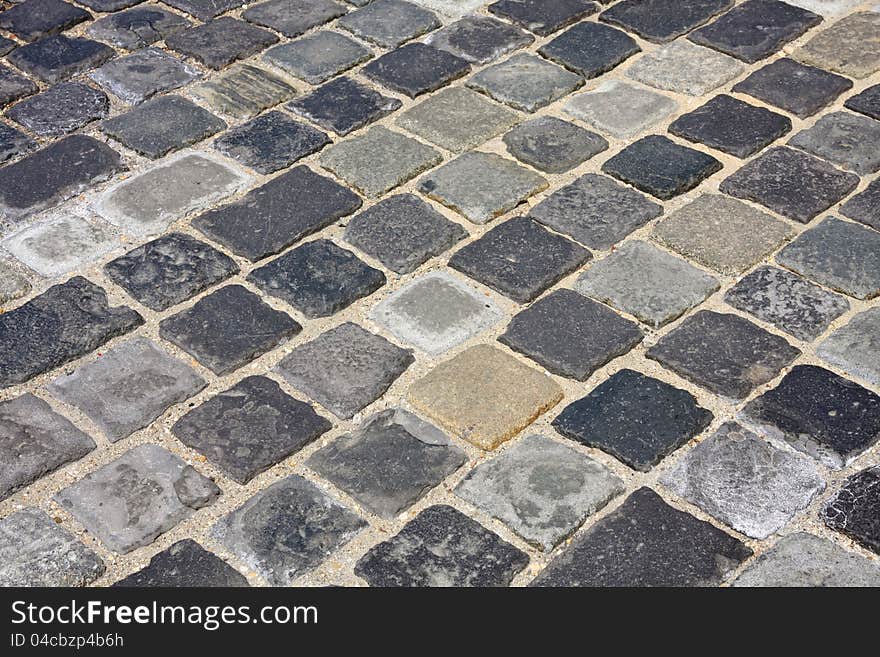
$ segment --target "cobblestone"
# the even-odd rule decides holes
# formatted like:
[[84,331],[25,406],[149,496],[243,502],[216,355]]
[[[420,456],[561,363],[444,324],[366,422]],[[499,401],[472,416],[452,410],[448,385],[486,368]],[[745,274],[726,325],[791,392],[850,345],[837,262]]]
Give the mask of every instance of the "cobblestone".
[[827,526],[848,536],[873,552],[880,554],[880,525],[877,520],[877,511],[880,504],[880,489],[877,485],[880,474],[880,468],[875,466],[854,474],[827,504],[821,513]]
[[582,85],[583,81],[580,77],[533,55],[520,53],[482,71],[470,78],[468,85],[500,102],[522,111],[533,112],[568,94]]
[[621,139],[629,138],[658,123],[675,111],[677,105],[673,99],[640,87],[616,80],[603,82],[590,91],[575,96],[564,105],[566,113],[589,124],[596,129]]
[[439,27],[440,23],[433,13],[413,4],[399,0],[375,0],[365,7],[348,14],[337,22],[339,26],[361,38],[387,48],[393,48]]
[[109,100],[104,93],[84,84],[76,82],[66,82],[51,87],[46,91],[21,101],[7,111],[5,115],[40,136],[60,136],[73,131],[91,122],[105,117],[109,111]]
[[154,556],[146,567],[116,582],[113,586],[134,588],[139,587],[248,587],[247,579],[224,561],[192,540],[185,538]]
[[273,47],[264,54],[265,60],[283,69],[292,75],[313,84],[319,84],[340,73],[372,57],[369,50],[355,41],[339,33],[328,31],[319,31],[307,37]]
[[77,74],[99,66],[114,56],[113,49],[102,43],[79,37],[68,37],[62,34],[57,34],[17,48],[8,55],[7,59],[17,67],[41,80],[50,84],[60,82]]
[[108,15],[96,21],[87,30],[89,36],[127,50],[134,50],[148,46],[190,26],[191,22],[186,18],[168,11],[158,5],[146,4],[117,13]]
[[557,118],[553,117],[540,117],[519,125],[505,135],[503,139],[508,151],[519,160],[547,173],[564,173],[608,148],[608,142],[599,135]]
[[863,378],[875,385],[880,384],[880,314],[875,307],[853,317],[848,324],[837,329],[819,346],[817,353],[826,361],[841,368],[846,372]]
[[614,68],[633,55],[639,52],[640,48],[634,40],[622,31],[598,23],[582,22],[570,28],[539,49],[539,53],[588,79],[596,77]]
[[158,93],[178,88],[198,78],[200,74],[197,70],[163,51],[152,48],[147,48],[130,55],[112,60],[90,74],[92,79],[123,101],[130,104],[138,104]]

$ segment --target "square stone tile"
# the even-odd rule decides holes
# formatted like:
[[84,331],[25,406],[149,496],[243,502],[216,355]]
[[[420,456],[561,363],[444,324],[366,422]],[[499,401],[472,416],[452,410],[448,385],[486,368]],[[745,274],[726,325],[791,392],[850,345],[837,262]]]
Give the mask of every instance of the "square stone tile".
[[369,295],[384,285],[386,281],[383,272],[369,266],[349,251],[328,240],[320,239],[299,246],[251,273],[247,280],[270,295],[282,299],[310,318],[329,316],[347,307],[359,299]]
[[726,398],[743,399],[755,388],[771,380],[802,352],[781,338],[736,315],[703,310],[690,316],[647,351],[647,357],[658,362],[687,379]]
[[104,265],[104,272],[112,281],[124,289],[136,300],[155,311],[160,312],[186,300],[237,273],[240,269],[231,258],[208,245],[186,234],[173,232],[147,243]]
[[700,184],[704,179],[721,170],[722,164],[717,159],[700,151],[679,145],[664,136],[652,135],[643,138],[626,147],[603,164],[602,170],[639,189],[663,200],[667,200],[691,190]]
[[209,21],[203,24],[176,32],[165,39],[167,47],[190,57],[211,69],[219,70],[237,60],[246,58],[277,42],[279,38],[269,31],[227,16]]
[[847,217],[857,221],[880,231],[880,181],[874,180],[861,192],[853,196],[840,207],[840,212]]
[[562,392],[558,385],[548,376],[491,345],[476,345],[435,367],[425,376],[410,386],[407,398],[412,407],[455,435],[485,450],[493,449],[518,433],[561,400]]
[[129,50],[134,50],[148,46],[192,25],[188,19],[154,4],[146,4],[116,13],[109,14],[92,23],[86,31],[89,36],[117,47]]
[[825,331],[832,321],[849,309],[849,303],[845,298],[827,291],[795,274],[772,266],[761,266],[742,279],[725,294],[725,302],[734,307],[749,313],[787,333],[805,341],[812,341]]
[[317,566],[333,552],[356,536],[367,525],[364,521],[302,477],[291,475],[275,483],[255,495],[233,512],[219,521],[213,528],[213,537],[249,568],[258,573],[272,586],[289,586],[297,578]]
[[855,95],[850,97],[844,104],[845,107],[874,119],[880,120],[880,85],[874,85]]
[[366,48],[350,38],[336,32],[323,30],[299,39],[273,47],[264,54],[264,60],[284,70],[291,75],[316,85],[372,57],[372,53]]
[[150,544],[159,536],[189,517],[197,510],[212,504],[220,494],[220,489],[210,480],[170,452],[156,445],[146,444],[134,448],[56,494],[53,499],[76,518],[87,530],[101,540],[109,550],[123,554]]
[[20,489],[70,463],[80,459],[96,448],[94,441],[65,418],[57,413],[44,401],[29,393],[0,402],[0,493],[0,500],[5,499]]
[[837,165],[862,175],[870,174],[880,170],[880,158],[876,146],[880,139],[880,122],[863,116],[841,111],[824,115],[809,129],[799,132],[788,143]]
[[286,314],[275,310],[266,304],[256,295],[238,285],[228,285],[204,297],[191,307],[160,322],[159,336],[184,350],[215,374],[224,375],[235,370],[274,348],[299,332],[302,327]]
[[387,48],[394,48],[408,41],[440,27],[440,22],[432,12],[411,3],[400,0],[375,0],[368,5],[348,14],[337,21],[337,25],[363,39]]
[[147,566],[114,583],[112,587],[139,588],[223,587],[247,587],[248,583],[245,577],[220,558],[203,548],[192,539],[183,539],[173,544],[153,557]]
[[354,573],[375,587],[497,587],[509,585],[513,578],[529,564],[527,555],[464,514],[447,505],[430,506],[405,525],[397,535],[373,547],[356,563]]
[[0,164],[19,155],[35,149],[38,146],[36,141],[21,131],[5,124],[0,123]]
[[356,431],[343,435],[311,456],[305,464],[350,495],[369,511],[383,518],[392,519],[410,507],[467,461],[465,453],[453,445],[445,435],[434,427],[402,409],[389,409],[370,417]]
[[653,328],[658,328],[680,316],[690,309],[700,304],[719,287],[718,281],[685,261],[669,254],[645,242],[633,240],[625,243],[606,258],[597,262],[578,278],[575,287],[577,291],[629,313]]
[[0,259],[0,304],[4,304],[24,296],[29,293],[31,289],[31,285],[27,278],[4,262]]
[[875,11],[850,14],[830,27],[820,32],[794,53],[794,58],[811,65],[859,79],[865,78],[880,70],[880,14]]
[[246,0],[162,0],[165,4],[187,13],[192,16],[202,21],[207,21],[227,11],[242,6]]
[[534,112],[575,90],[584,83],[581,77],[528,53],[518,53],[503,62],[484,69],[469,79],[468,86],[484,93],[496,100],[523,111]]
[[92,40],[77,37],[71,38],[60,33],[17,48],[7,55],[7,60],[22,70],[49,84],[60,82],[75,75],[99,66],[113,57],[115,53],[113,49],[106,45]]
[[733,91],[750,95],[769,104],[787,111],[801,118],[805,118],[811,116],[834,101],[839,95],[850,89],[853,85],[851,81],[841,76],[786,58],[781,58],[770,63],[754,72],[733,87]]
[[[534,42],[534,37],[519,28],[493,18],[479,15],[469,15],[450,25],[430,34],[425,40],[427,44],[453,54],[473,64],[486,64],[514,50],[528,46]],[[483,4],[477,0],[474,4]]]
[[871,299],[880,294],[880,233],[853,223],[829,217],[813,228],[803,233],[777,255],[777,261],[786,268],[791,269],[821,284],[859,299]]
[[489,5],[488,9],[492,13],[515,23],[541,36],[546,36],[583,18],[595,13],[598,9],[598,4],[585,0],[499,0]]
[[615,80],[609,80],[603,82],[593,89],[574,96],[564,104],[564,112],[590,125],[600,131],[620,139],[627,139],[655,125],[673,113],[677,108],[677,103],[668,97],[638,86]]
[[560,434],[585,445],[605,451],[634,469],[644,472],[649,471],[664,458],[702,432],[712,421],[713,413],[699,406],[691,393],[632,370],[623,369],[594,389],[586,396],[568,405],[553,422],[553,426]]
[[635,33],[649,41],[663,43],[674,39],[707,22],[719,14],[732,8],[733,0],[698,0],[685,3],[675,0],[625,0],[602,12],[600,20],[615,24]]
[[248,64],[238,64],[208,81],[196,86],[190,90],[191,94],[204,102],[214,110],[239,119],[248,119],[265,110],[287,100],[296,94],[296,89],[276,75],[264,69]]
[[404,342],[411,344],[432,355],[437,355],[452,348],[494,325],[502,319],[502,313],[491,300],[443,271],[429,273],[413,281],[394,293],[373,308],[369,317]]
[[365,65],[361,72],[368,78],[388,88],[413,98],[417,96],[440,88],[470,72],[470,66],[467,61],[448,52],[420,43],[411,43],[392,51]]
[[345,240],[393,271],[402,274],[409,273],[431,258],[441,254],[468,235],[467,231],[459,225],[447,219],[414,194],[400,194],[383,200],[349,220],[344,235]]
[[835,365],[848,374],[853,374],[863,378],[875,385],[880,384],[880,326],[880,308],[871,308],[853,317],[848,324],[834,331],[818,348],[817,352],[824,360]]
[[241,14],[245,20],[277,31],[290,38],[300,36],[309,30],[346,14],[347,10],[345,5],[334,0],[271,0],[250,6]]
[[541,55],[562,65],[587,79],[593,78],[611,70],[627,59],[641,50],[637,43],[626,33],[603,24],[591,22],[583,22],[575,25],[537,50]]
[[278,364],[277,371],[291,385],[320,403],[340,418],[350,419],[359,411],[383,395],[390,386],[415,361],[410,351],[403,349],[355,324],[348,322],[327,331],[311,341],[297,347]]
[[317,414],[311,406],[285,394],[276,382],[261,376],[250,376],[187,413],[173,425],[172,432],[181,442],[202,454],[238,483],[245,484],[258,474],[275,465],[314,441],[332,427],[330,422]]
[[791,370],[777,386],[750,402],[741,413],[743,420],[774,439],[783,440],[795,448],[812,456],[829,468],[842,469],[851,463],[880,439],[880,396],[853,382],[823,368],[811,365],[798,365]]
[[621,506],[582,534],[546,567],[533,582],[531,586],[641,586],[718,586],[744,561],[752,555],[752,550],[740,541],[710,524],[669,505],[650,488],[642,487],[631,494]]
[[166,52],[153,48],[147,48],[126,56],[111,60],[90,74],[91,78],[122,101],[129,104],[138,104],[158,93],[171,90],[185,85],[201,76],[198,70]]
[[492,153],[468,152],[447,163],[422,177],[418,186],[420,192],[465,216],[470,221],[477,224],[484,224],[516,207],[530,197],[546,188],[547,184],[545,179],[505,158]]
[[287,109],[321,126],[343,136],[383,117],[400,108],[402,103],[398,99],[383,95],[366,86],[347,77],[340,77],[319,87],[309,95],[286,104]]
[[880,505],[880,467],[874,466],[851,476],[844,485],[822,511],[823,520],[827,526],[848,536],[866,548],[880,555],[880,528],[877,521],[877,512]]
[[[739,75],[745,70],[745,66],[734,58],[694,44],[686,40],[677,40],[641,56],[627,69],[626,76],[655,88],[693,96],[701,96],[721,86]],[[700,66],[694,66],[693,62],[700,62]]]
[[590,253],[579,245],[549,231],[537,223],[525,217],[518,217],[506,221],[492,229],[477,240],[463,247],[450,258],[449,265],[476,280],[496,290],[520,303],[530,302],[547,289],[590,259]]
[[608,148],[608,142],[599,135],[552,116],[542,116],[518,125],[503,137],[507,151],[523,162],[548,173],[563,173],[575,167]]
[[442,161],[442,155],[430,146],[381,126],[374,126],[363,134],[331,146],[320,156],[319,163],[365,195],[374,198],[382,195]]
[[4,106],[19,98],[38,92],[38,87],[34,82],[16,72],[12,69],[6,66],[0,65],[0,106]]
[[26,41],[33,41],[42,37],[60,32],[80,23],[91,19],[91,15],[83,9],[59,0],[26,0],[0,12],[0,27]]
[[167,354],[148,339],[137,337],[102,354],[100,358],[54,380],[47,388],[55,397],[77,408],[96,424],[111,442],[116,442],[149,425],[173,405],[183,402],[203,389],[207,384],[189,366]]
[[439,92],[421,103],[409,109],[397,118],[397,124],[409,131],[429,141],[454,152],[461,152],[475,147],[505,131],[517,122],[518,116],[513,112],[488,100],[480,94],[464,87],[453,87]]
[[91,122],[105,117],[109,112],[109,99],[103,92],[83,83],[75,82],[64,82],[53,86],[43,92],[20,101],[6,111],[6,116],[27,128],[32,132],[40,136],[56,137],[76,130]]

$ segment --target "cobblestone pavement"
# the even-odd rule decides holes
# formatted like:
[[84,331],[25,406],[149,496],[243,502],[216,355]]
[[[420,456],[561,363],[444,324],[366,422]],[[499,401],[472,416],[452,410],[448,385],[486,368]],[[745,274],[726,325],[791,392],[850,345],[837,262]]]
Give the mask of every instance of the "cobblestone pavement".
[[585,0],[272,0],[245,5],[239,0],[0,0],[0,305],[0,585],[130,585],[879,585],[880,577],[880,6],[858,0],[626,0],[599,4]]

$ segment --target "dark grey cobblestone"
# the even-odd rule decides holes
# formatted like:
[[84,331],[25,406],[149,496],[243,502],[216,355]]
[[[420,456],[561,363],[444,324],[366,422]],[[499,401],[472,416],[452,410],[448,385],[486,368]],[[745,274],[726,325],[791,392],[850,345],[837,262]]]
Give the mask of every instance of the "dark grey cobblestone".
[[198,78],[200,74],[196,69],[163,51],[151,47],[110,61],[91,73],[90,77],[104,88],[128,104],[138,104],[158,93],[178,88]]
[[400,0],[374,0],[365,7],[348,14],[337,22],[339,26],[361,38],[386,48],[393,48],[439,27],[440,23],[435,14],[414,4]]
[[444,28],[433,33],[426,38],[426,43],[440,49],[445,50],[474,64],[486,64],[516,49],[530,45],[534,41],[534,37],[518,28],[493,18],[475,15],[466,17]]
[[345,14],[347,10],[344,5],[334,0],[271,0],[250,6],[243,12],[242,17],[252,23],[278,31],[287,37],[296,37],[313,28]]
[[669,41],[705,23],[717,15],[733,7],[733,0],[696,0],[683,5],[675,0],[623,0],[599,15],[601,20],[621,26],[638,34],[647,40],[660,43]]
[[507,19],[541,36],[546,36],[583,18],[596,12],[599,8],[597,4],[588,0],[499,0],[489,5],[489,11],[496,15]]
[[518,159],[523,162],[548,173],[564,173],[608,148],[608,142],[601,136],[573,124],[554,117],[540,117],[519,125],[505,135],[503,139],[508,151]]
[[4,29],[26,41],[33,41],[39,38],[63,31],[91,18],[90,14],[84,10],[71,4],[58,0],[26,0],[0,13],[0,28]]
[[166,45],[170,48],[191,57],[209,68],[220,69],[239,59],[244,59],[278,41],[278,37],[269,31],[226,16],[203,24],[178,31],[165,39]]
[[114,56],[113,48],[99,42],[79,37],[70,37],[60,34],[51,36],[15,49],[7,58],[15,66],[47,83],[57,83],[80,73],[99,66]]
[[572,27],[539,49],[539,53],[588,79],[596,77],[614,68],[627,59],[641,50],[635,41],[625,33],[602,24],[590,22],[583,22]]
[[91,122],[105,117],[109,111],[109,99],[104,93],[84,84],[76,82],[65,82],[50,88],[46,91],[21,101],[7,111],[5,115],[40,136],[60,136],[73,131]]
[[146,567],[116,582],[113,587],[142,587],[248,587],[246,578],[220,558],[203,548],[192,539],[184,539],[172,545],[152,558]]
[[108,15],[96,21],[86,30],[89,36],[112,45],[129,50],[134,50],[148,46],[190,26],[191,22],[186,18],[170,12],[158,5],[146,4],[117,13]]
[[319,84],[340,73],[372,57],[371,52],[359,43],[339,33],[330,31],[320,31],[306,37],[270,48],[264,55],[265,60],[281,68],[294,76],[313,84]]
[[857,473],[848,479],[843,486],[822,510],[822,516],[827,526],[842,533],[874,552],[880,555],[880,522],[878,522],[878,511],[880,504],[880,467],[875,466]]
[[401,107],[401,102],[397,99],[382,94],[356,81],[346,77],[341,77],[323,85],[307,96],[289,103],[286,107],[295,113],[343,136],[383,117]]

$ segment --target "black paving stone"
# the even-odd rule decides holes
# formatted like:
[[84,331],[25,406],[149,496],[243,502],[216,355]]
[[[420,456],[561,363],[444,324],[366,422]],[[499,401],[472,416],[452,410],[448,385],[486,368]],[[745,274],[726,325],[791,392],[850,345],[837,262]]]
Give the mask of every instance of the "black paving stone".
[[280,32],[287,37],[295,37],[305,33],[312,28],[325,23],[346,13],[346,6],[333,0],[271,0],[247,7],[241,16],[248,21]]
[[166,45],[170,48],[195,59],[209,68],[220,69],[239,59],[243,59],[260,51],[278,41],[278,37],[269,31],[229,17],[223,17],[201,25],[176,32],[165,40]]
[[516,49],[530,45],[534,41],[534,37],[520,29],[491,17],[472,15],[464,18],[432,34],[426,39],[426,43],[456,55],[473,64],[486,64]]
[[847,201],[841,207],[840,212],[845,216],[860,222],[877,230],[880,230],[880,180],[875,180],[868,185],[864,190]]
[[452,81],[466,75],[471,69],[467,61],[448,52],[420,43],[413,43],[404,46],[382,56],[366,65],[362,70],[363,74],[370,79],[390,89],[403,93],[412,98],[425,93],[436,90]]
[[741,158],[750,156],[790,131],[793,126],[789,118],[760,107],[753,106],[727,95],[723,94],[712,99],[702,106],[676,119],[668,128],[671,133],[690,141],[703,144]]
[[136,5],[144,1],[145,0],[79,0],[79,4],[84,5],[98,12],[113,12]]
[[74,131],[92,121],[103,118],[109,113],[109,100],[106,94],[87,85],[77,82],[64,82],[30,98],[21,101],[7,111],[6,115],[38,135],[54,137]]
[[712,23],[693,32],[688,38],[696,43],[713,48],[749,63],[754,63],[771,55],[779,50],[787,43],[797,38],[822,21],[821,16],[802,8],[774,0],[747,0],[719,18]]
[[699,151],[677,144],[664,136],[652,135],[641,139],[628,146],[603,164],[602,170],[660,199],[667,200],[691,190],[700,184],[703,180],[721,169],[723,165],[713,157]]
[[139,588],[224,587],[248,587],[246,578],[224,561],[191,539],[184,539],[173,544],[153,557],[146,567],[114,583],[112,587]]
[[553,422],[553,427],[561,434],[582,444],[603,450],[636,470],[648,472],[664,458],[702,432],[712,421],[714,414],[698,405],[696,399],[686,391],[632,370],[624,369],[615,374],[584,397],[568,405]]
[[845,484],[822,510],[822,517],[828,527],[843,533],[873,552],[880,554],[880,466],[874,466],[849,477]]
[[513,317],[506,331],[498,340],[535,361],[552,373],[584,381],[597,369],[613,359],[626,353],[642,341],[643,335],[637,324],[620,316],[607,307],[570,290],[562,289],[548,295]]
[[401,107],[402,103],[397,99],[383,95],[347,77],[341,77],[323,85],[306,97],[293,101],[285,106],[293,112],[343,136],[385,116]]
[[257,295],[238,285],[229,285],[201,299],[192,307],[162,321],[159,330],[160,336],[184,350],[216,374],[223,375],[235,370],[277,346],[301,331],[301,326],[287,315],[268,306]]
[[608,142],[598,134],[557,118],[546,115],[518,125],[502,138],[508,151],[519,160],[548,173],[564,173],[608,148]]
[[637,43],[626,33],[608,26],[592,22],[583,22],[572,27],[537,50],[542,55],[589,79],[596,77],[612,69],[628,58],[641,50]]
[[246,3],[246,0],[162,0],[165,4],[185,12],[203,21],[207,21],[231,9],[240,7]]
[[129,332],[143,324],[144,320],[138,313],[124,306],[109,307],[105,290],[78,275],[64,283],[50,287],[47,291],[15,309],[0,315],[0,376],[0,388],[23,382],[93,351],[111,339]]
[[18,155],[29,151],[35,148],[38,143],[22,132],[5,124],[0,123],[0,164]]
[[213,285],[222,281],[238,272],[239,268],[232,259],[208,245],[188,235],[180,233],[170,233],[141,246],[106,264],[104,270],[108,277],[138,301],[153,310],[159,312],[184,301]]
[[373,0],[369,5],[349,14],[338,21],[338,25],[361,38],[387,48],[393,48],[439,27],[440,23],[435,14],[420,6],[400,0]]
[[118,47],[133,50],[150,45],[192,25],[189,20],[155,5],[145,5],[103,17],[91,25],[87,31],[90,36]]
[[545,290],[590,259],[590,253],[582,247],[548,231],[539,224],[527,218],[520,217],[508,220],[490,230],[479,239],[467,245],[454,254],[450,260],[449,265],[482,283],[521,303],[532,301]]
[[9,68],[0,64],[0,107],[4,106],[22,97],[36,93],[38,89],[37,85],[30,80]]
[[355,573],[374,587],[465,587],[490,587],[507,586],[516,575],[529,564],[528,556],[476,522],[450,506],[438,505],[427,508],[405,526],[396,536],[372,548],[355,566]]
[[567,548],[532,582],[531,586],[718,586],[744,561],[752,555],[752,550],[740,541],[711,525],[669,505],[651,489],[642,487],[630,495],[620,508],[611,513],[579,537]]
[[843,104],[847,108],[865,115],[880,121],[880,85],[875,85],[851,97]]
[[317,174],[307,167],[299,166],[273,179],[267,183],[247,193],[241,200],[210,210],[193,220],[193,225],[204,234],[252,261],[256,261],[279,252],[306,236],[323,228],[358,209],[362,202],[357,195],[328,178]]
[[690,0],[684,3],[679,0],[623,0],[600,14],[600,20],[618,25],[650,41],[660,43],[670,41],[709,21],[710,19],[733,6],[733,0]]
[[599,7],[596,3],[586,0],[500,0],[490,5],[488,9],[492,13],[515,23],[538,35],[546,36],[598,11]]
[[112,58],[115,53],[108,45],[84,38],[71,38],[59,34],[19,47],[7,56],[8,60],[22,70],[48,83],[57,83],[74,75],[98,66]]
[[26,41],[32,41],[42,37],[58,33],[82,22],[91,19],[91,15],[86,11],[60,0],[26,0],[0,13],[0,27]]
[[284,393],[276,382],[261,376],[252,376],[245,379],[186,414],[172,426],[172,432],[182,442],[205,456],[238,483],[245,484],[258,474],[280,462],[312,442],[332,427],[330,422],[317,414],[310,405],[295,399]]
[[5,55],[19,45],[14,40],[1,36],[0,37],[0,56]]
[[742,400],[755,388],[769,381],[800,354],[800,350],[792,346],[785,340],[736,315],[718,313],[711,311],[699,311],[688,318],[647,351],[647,357],[657,361],[691,381],[725,397]]

